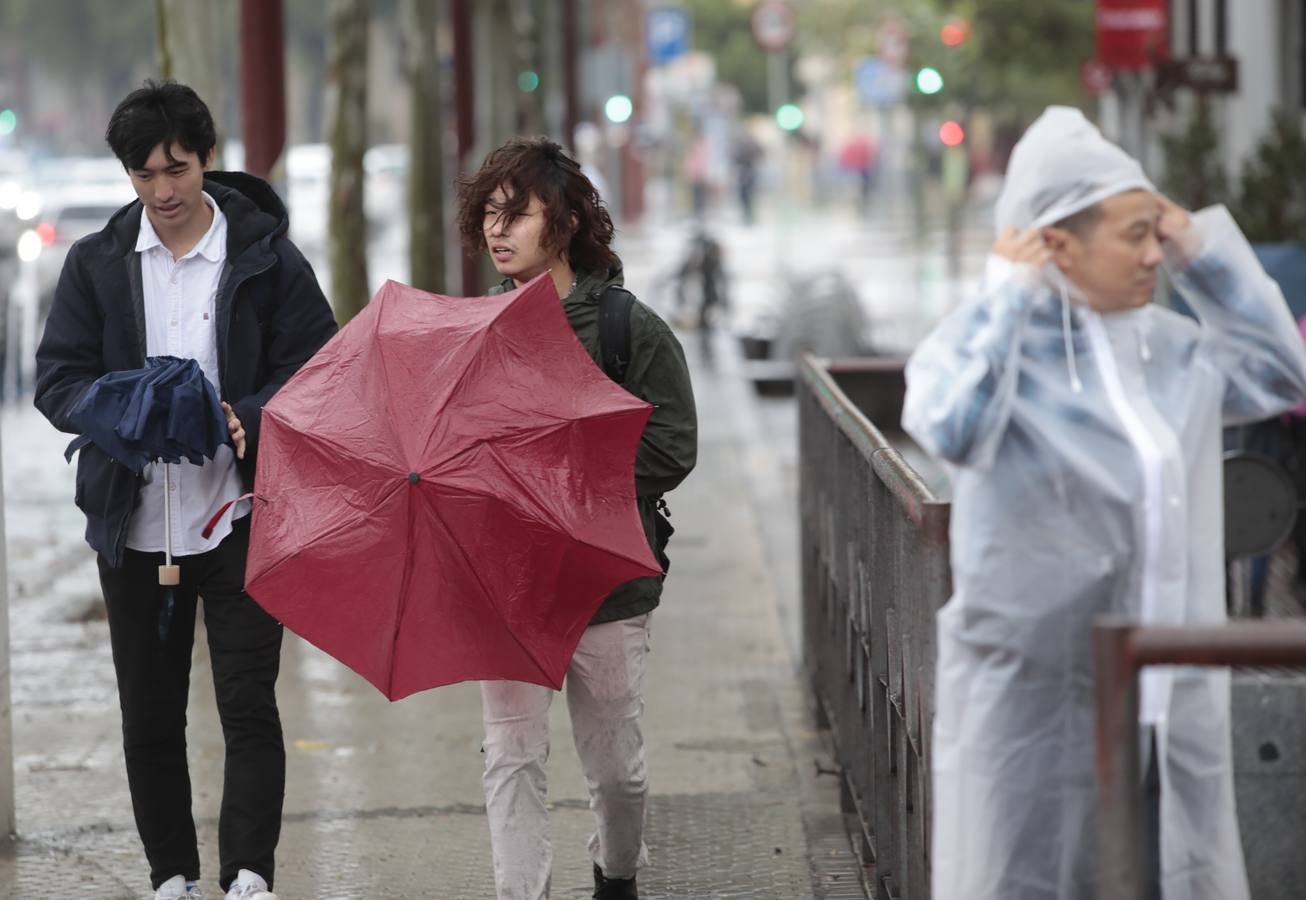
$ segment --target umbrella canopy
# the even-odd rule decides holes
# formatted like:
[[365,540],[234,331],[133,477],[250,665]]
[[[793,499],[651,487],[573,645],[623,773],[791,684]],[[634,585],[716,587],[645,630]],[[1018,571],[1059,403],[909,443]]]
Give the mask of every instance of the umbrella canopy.
[[645,538],[635,501],[634,456],[651,407],[613,384],[587,355],[571,328],[548,275],[518,290],[492,297],[450,298],[387,282],[368,306],[283,387],[263,411],[247,591],[282,623],[364,676],[392,700],[430,687],[473,679],[514,679],[559,688],[575,646],[603,599],[624,581],[661,573]]
[[164,356],[147,358],[144,368],[107,373],[92,384],[70,415],[80,435],[67,447],[66,458],[90,442],[120,463],[139,475],[148,463],[158,460],[178,464],[183,458],[199,466],[204,458],[213,459],[218,447],[228,441],[228,428],[217,394],[196,360]]

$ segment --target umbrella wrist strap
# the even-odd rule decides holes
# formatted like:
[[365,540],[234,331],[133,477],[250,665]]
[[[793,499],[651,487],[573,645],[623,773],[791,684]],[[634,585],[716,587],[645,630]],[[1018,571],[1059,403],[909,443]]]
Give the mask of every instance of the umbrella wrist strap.
[[247,493],[238,497],[223,504],[211,518],[203,528],[201,534],[204,539],[209,538],[219,522],[226,513],[237,503],[254,497],[254,493]]

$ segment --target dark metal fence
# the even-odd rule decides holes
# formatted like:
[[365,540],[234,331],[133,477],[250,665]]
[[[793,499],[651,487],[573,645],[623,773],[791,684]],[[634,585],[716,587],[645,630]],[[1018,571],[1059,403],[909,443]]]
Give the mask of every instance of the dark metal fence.
[[799,381],[800,484],[804,657],[822,715],[828,720],[843,781],[845,810],[858,815],[866,859],[874,859],[877,898],[929,898],[930,742],[934,705],[935,615],[952,591],[947,548],[950,505],[936,497],[872,421],[898,426],[904,388],[902,363],[865,360],[832,363],[805,357]]
[[1145,897],[1142,820],[1139,769],[1139,669],[1155,664],[1225,666],[1306,666],[1306,623],[1286,621],[1243,621],[1211,626],[1149,627],[1114,619],[1097,625],[1094,634],[1096,677],[1096,765],[1098,788],[1099,832],[1102,872],[1098,896],[1104,900],[1141,900]]

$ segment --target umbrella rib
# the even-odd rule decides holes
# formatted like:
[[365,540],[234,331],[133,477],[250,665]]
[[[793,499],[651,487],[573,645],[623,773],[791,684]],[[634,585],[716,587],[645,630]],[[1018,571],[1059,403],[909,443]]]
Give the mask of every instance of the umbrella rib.
[[396,658],[399,631],[407,605],[408,593],[411,583],[414,545],[413,534],[416,522],[416,505],[410,492],[408,500],[408,526],[405,550],[403,575],[400,590],[399,607],[396,611],[394,627],[389,645],[390,652],[388,661],[387,696],[393,696],[395,692]]
[[372,320],[372,343],[376,348],[381,360],[380,369],[385,386],[385,410],[387,414],[385,426],[389,432],[391,440],[391,446],[398,447],[402,455],[403,445],[394,429],[393,423],[399,420],[392,405],[394,394],[391,388],[388,368],[385,362],[384,346],[380,340],[380,328],[385,307],[382,305]]
[[[310,545],[332,537],[347,528],[355,526],[359,520],[355,518],[343,522],[323,532],[313,535],[311,539],[285,553],[273,563],[264,570],[260,577],[265,577],[271,574],[289,559],[303,551]],[[392,489],[377,500],[375,507],[379,508],[401,489],[407,487],[407,482],[397,481]],[[265,498],[255,497],[265,503],[268,502]],[[363,518],[371,514],[364,511]]]
[[[485,441],[482,445],[499,464],[506,475],[535,505],[536,509],[541,512],[549,511],[549,506],[529,484],[520,478],[516,472],[502,456],[492,441]],[[551,524],[545,516],[528,514],[528,517],[547,526]],[[495,495],[488,495],[502,502],[505,498]],[[514,505],[514,509],[520,508]]]
[[[523,481],[522,482],[488,442],[483,442],[488,450],[502,466],[509,477],[542,508],[548,508]],[[576,543],[607,555],[642,565],[643,561],[598,545],[574,535],[568,535]],[[478,491],[462,485],[452,489],[462,493],[506,503],[505,498],[489,491]],[[545,518],[532,514],[520,507],[515,505],[510,508],[524,513],[526,517],[548,528],[556,530],[556,525]],[[638,504],[638,495],[632,497]]]
[[[642,560],[636,559],[623,553],[615,551],[610,548],[600,546],[588,540],[573,537],[577,544],[591,549],[603,554],[633,563],[638,565],[645,566],[646,562]],[[654,577],[659,573],[655,571],[649,571],[647,577]],[[646,535],[644,540],[648,541]]]
[[549,436],[571,424],[570,420],[562,419],[556,419],[553,424],[528,431],[524,429],[519,431],[478,438],[470,445],[463,448],[453,455],[432,461],[430,465],[426,467],[424,474],[430,477],[437,476],[440,471],[453,467],[459,460],[484,446],[488,447],[492,444],[529,433],[541,437]]
[[288,421],[274,412],[270,413],[265,409],[263,416],[271,415],[297,438],[324,446],[335,452],[352,463],[361,463],[376,471],[385,478],[393,477],[396,473],[369,459],[355,450],[344,446],[324,434],[307,430]]
[[[428,448],[432,436],[439,424],[439,416],[447,411],[450,402],[466,380],[474,364],[478,360],[485,343],[484,337],[486,332],[482,331],[476,334],[477,346],[467,355],[467,362],[454,383],[447,392],[443,406],[439,409],[433,410],[431,414],[431,424],[424,436],[422,446]],[[387,377],[387,392],[388,390],[388,374]]]
[[[463,560],[487,603],[502,617],[502,611],[495,602],[491,592],[481,579],[478,570],[466,553],[463,547],[454,537],[454,533],[439,513],[438,508],[432,504],[428,504],[428,508],[445,533],[450,545],[454,547],[459,555]],[[548,678],[549,674],[544,668],[531,649],[523,643],[516,633],[505,622],[504,629],[523,652],[525,656],[533,662],[543,677]]]
[[[543,509],[547,509],[547,504],[543,503],[534,491],[523,481],[517,475],[510,465],[500,456],[499,452],[493,445],[491,441],[484,441],[484,445],[488,451],[500,464],[505,472],[520,489],[529,496]],[[598,546],[589,541],[572,536],[578,543],[591,548],[599,552],[637,563],[641,562],[623,554],[615,553],[610,549]],[[551,524],[546,520],[541,521],[537,516],[530,517],[547,526]],[[503,501],[502,497],[486,493],[486,496]],[[632,497],[638,504],[638,495]]]
[[[511,508],[530,520],[551,529],[556,525],[540,512],[547,512],[549,506],[527,483],[521,480],[492,444],[493,439],[478,441],[475,445],[444,462],[449,464],[474,451],[484,447],[501,466],[506,476],[526,495],[535,503],[536,510],[513,504]],[[505,497],[488,491],[479,491],[462,485],[456,486],[442,485],[446,487],[470,495],[507,503]]]

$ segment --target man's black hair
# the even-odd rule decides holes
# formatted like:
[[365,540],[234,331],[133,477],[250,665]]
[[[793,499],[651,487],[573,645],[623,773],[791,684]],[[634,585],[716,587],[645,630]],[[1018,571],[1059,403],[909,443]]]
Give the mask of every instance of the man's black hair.
[[120,102],[110,118],[105,137],[112,151],[127,170],[144,168],[149,156],[156,146],[162,143],[170,159],[174,145],[197,155],[203,164],[216,143],[215,126],[208,107],[191,87],[170,80],[161,82],[147,80],[142,87],[132,92]]

